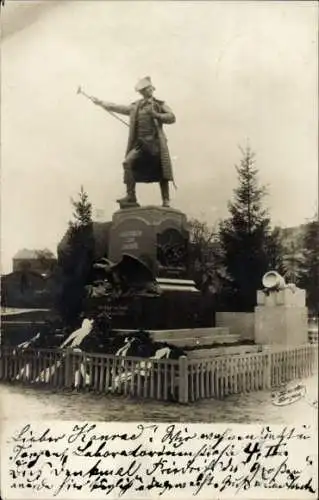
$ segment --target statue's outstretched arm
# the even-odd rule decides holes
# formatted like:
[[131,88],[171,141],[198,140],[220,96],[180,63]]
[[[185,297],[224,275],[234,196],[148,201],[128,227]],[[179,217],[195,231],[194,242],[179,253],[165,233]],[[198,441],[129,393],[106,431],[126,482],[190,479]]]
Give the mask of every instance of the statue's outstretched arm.
[[174,114],[170,108],[164,102],[161,106],[161,112],[155,114],[155,117],[164,124],[172,124],[176,122],[176,118]]
[[120,114],[126,115],[130,115],[131,110],[131,106],[129,105],[121,105],[103,101],[99,99],[95,99],[93,102],[98,105],[107,110],[108,111],[114,112]]

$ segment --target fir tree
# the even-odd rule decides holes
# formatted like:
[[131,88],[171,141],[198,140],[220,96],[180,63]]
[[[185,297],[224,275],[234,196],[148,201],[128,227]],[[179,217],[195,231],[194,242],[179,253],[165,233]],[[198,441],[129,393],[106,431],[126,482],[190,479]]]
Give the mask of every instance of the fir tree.
[[234,310],[252,310],[256,302],[256,291],[260,288],[263,274],[269,269],[270,263],[269,245],[270,241],[270,220],[267,213],[262,204],[266,189],[258,184],[258,171],[255,167],[255,155],[248,146],[245,150],[241,150],[243,156],[239,166],[235,166],[238,176],[239,185],[234,191],[234,199],[228,204],[230,217],[220,224],[220,238],[225,257],[226,269],[233,280],[231,292],[227,291],[226,304]]
[[88,199],[88,196],[81,185],[78,201],[71,199],[73,210],[73,220],[69,221],[68,236],[68,244],[67,248],[62,255],[58,255],[58,259],[61,284],[61,290],[58,307],[65,323],[70,326],[77,326],[81,312],[83,311],[83,304],[86,297],[86,285],[90,282],[94,253],[94,244],[92,214],[92,206]]
[[86,228],[92,225],[92,205],[89,201],[87,193],[84,190],[82,185],[78,195],[79,197],[78,201],[71,198],[71,202],[74,209],[73,214],[73,220],[69,222],[69,226],[70,230],[76,232],[80,229]]

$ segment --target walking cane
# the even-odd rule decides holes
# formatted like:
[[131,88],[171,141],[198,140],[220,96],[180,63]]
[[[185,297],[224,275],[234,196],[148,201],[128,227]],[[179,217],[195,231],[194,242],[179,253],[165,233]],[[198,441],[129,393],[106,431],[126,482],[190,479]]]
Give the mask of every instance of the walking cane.
[[[81,86],[79,86],[77,90],[77,94],[81,94],[90,100],[95,104],[96,104],[95,100],[97,99],[93,96],[88,95],[87,93],[82,90]],[[104,107],[109,114],[120,121],[128,127],[129,127],[129,125],[126,121],[122,119],[117,115],[111,111],[105,108]]]

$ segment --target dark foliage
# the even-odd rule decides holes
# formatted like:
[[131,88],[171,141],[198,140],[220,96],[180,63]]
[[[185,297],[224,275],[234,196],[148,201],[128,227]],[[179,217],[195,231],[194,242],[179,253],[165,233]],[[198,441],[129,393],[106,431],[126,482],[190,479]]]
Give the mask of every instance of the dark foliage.
[[307,225],[304,238],[303,267],[302,269],[299,283],[301,287],[306,289],[307,295],[307,306],[312,314],[319,315],[319,220],[314,220]]
[[190,231],[190,238],[189,253],[190,271],[198,289],[205,294],[209,293],[213,295],[219,294],[224,285],[229,281],[229,277],[225,268],[223,261],[223,252],[218,237],[218,231],[208,226],[208,224],[197,219],[193,219],[189,221]]
[[[166,348],[170,349],[169,356],[170,359],[176,359],[185,354],[184,350],[180,348],[165,342],[157,342],[153,341],[149,332],[141,329],[133,332],[118,331],[109,329],[104,322],[105,318],[103,314],[99,314],[94,320],[93,327],[89,333],[78,343],[77,348],[84,352],[93,353],[116,354],[120,348],[127,347],[125,356],[135,356],[144,358],[153,357],[158,350]],[[18,349],[25,351],[32,349],[52,349],[59,348],[64,341],[73,333],[71,328],[64,327],[60,324],[51,322],[53,323],[42,326],[38,333],[29,340],[18,346]]]
[[268,261],[268,270],[276,270],[279,274],[283,275],[285,274],[284,263],[284,253],[285,251],[282,243],[281,232],[280,227],[275,227],[268,235],[266,238],[266,250]]
[[78,326],[80,319],[80,315],[83,309],[83,305],[86,295],[86,291],[85,287],[90,281],[94,256],[94,244],[92,214],[92,207],[87,195],[82,186],[78,200],[71,200],[74,209],[73,216],[73,220],[69,222],[68,237],[68,244],[62,249],[58,249],[58,270],[60,286],[57,302],[57,307],[65,324],[74,327]]

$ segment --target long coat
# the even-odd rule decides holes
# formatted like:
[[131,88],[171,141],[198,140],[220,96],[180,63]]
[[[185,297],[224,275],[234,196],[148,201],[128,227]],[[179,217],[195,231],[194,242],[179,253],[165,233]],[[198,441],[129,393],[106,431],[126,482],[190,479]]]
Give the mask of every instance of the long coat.
[[[152,176],[152,173],[149,177],[142,180],[137,178],[137,182],[157,182],[162,179],[170,181],[173,181],[173,169],[167,143],[167,139],[163,129],[163,124],[171,124],[176,121],[175,116],[170,108],[166,104],[166,103],[157,99],[154,99],[155,109],[160,115],[160,117],[155,119],[154,120],[158,135],[160,150],[160,167],[161,179]],[[129,128],[129,134],[126,155],[134,147],[137,121],[137,117],[139,106],[139,104],[144,100],[142,99],[127,105],[120,105],[102,101],[101,106],[106,109],[106,110],[129,116],[130,117]]]

